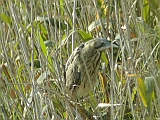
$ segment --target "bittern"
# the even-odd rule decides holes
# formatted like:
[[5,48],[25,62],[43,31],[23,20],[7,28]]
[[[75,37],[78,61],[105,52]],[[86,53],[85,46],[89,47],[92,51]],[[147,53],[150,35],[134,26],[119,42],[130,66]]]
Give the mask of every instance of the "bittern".
[[65,69],[66,73],[65,77],[66,81],[66,85],[67,89],[74,97],[79,98],[85,96],[91,92],[93,88],[94,87],[96,86],[98,82],[97,80],[97,76],[100,65],[100,59],[103,51],[104,51],[108,48],[109,48],[113,45],[113,47],[117,46],[113,44],[111,42],[104,38],[96,38],[87,42],[80,44],[73,52],[70,56],[66,64]]

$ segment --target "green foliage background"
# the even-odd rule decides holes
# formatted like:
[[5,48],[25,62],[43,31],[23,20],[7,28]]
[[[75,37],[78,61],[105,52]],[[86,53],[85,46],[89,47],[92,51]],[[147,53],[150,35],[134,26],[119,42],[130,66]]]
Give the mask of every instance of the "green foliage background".
[[[73,0],[1,0],[0,5],[0,78],[0,119],[8,120],[10,119],[19,120],[46,119],[48,120],[53,119],[57,120],[66,119],[91,119],[89,116],[99,119],[156,119],[160,119],[160,31],[160,4],[159,0]],[[96,37],[103,37],[112,41],[115,40],[120,47],[103,53],[101,61],[102,66],[98,75],[101,82],[96,89],[88,96],[82,100],[71,102],[70,98],[66,95],[65,86],[63,82],[63,78],[64,66],[69,56],[77,45]],[[89,114],[84,117],[83,112],[77,111],[79,105],[83,107]]]

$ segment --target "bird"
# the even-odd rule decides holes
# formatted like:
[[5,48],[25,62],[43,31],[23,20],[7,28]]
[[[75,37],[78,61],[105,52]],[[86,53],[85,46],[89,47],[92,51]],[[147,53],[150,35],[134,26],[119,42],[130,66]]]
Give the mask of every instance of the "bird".
[[104,52],[107,48],[116,47],[118,46],[116,44],[112,44],[110,41],[105,38],[94,38],[82,44],[81,44],[76,48],[75,49],[69,57],[66,63],[65,68],[65,81],[66,87],[68,92],[69,90],[69,94],[76,98],[81,98],[86,96],[91,92],[94,87],[98,85],[98,83],[97,76],[100,65],[100,61],[103,50]]

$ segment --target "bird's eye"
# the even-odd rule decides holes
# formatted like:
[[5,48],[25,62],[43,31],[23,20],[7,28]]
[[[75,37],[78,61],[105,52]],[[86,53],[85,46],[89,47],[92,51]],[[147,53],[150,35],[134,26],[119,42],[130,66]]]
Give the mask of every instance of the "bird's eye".
[[106,43],[103,41],[101,42],[99,42],[99,47],[101,47]]
[[94,48],[97,49],[98,49],[103,46],[104,42],[98,42],[100,41],[94,43]]
[[101,42],[101,46],[106,43],[103,41]]

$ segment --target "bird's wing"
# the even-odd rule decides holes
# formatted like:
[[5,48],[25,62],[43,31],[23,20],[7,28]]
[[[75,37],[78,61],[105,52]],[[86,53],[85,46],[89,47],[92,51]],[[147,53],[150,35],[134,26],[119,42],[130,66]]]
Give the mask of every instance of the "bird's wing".
[[83,42],[80,46],[75,49],[69,58],[66,64],[66,86],[70,88],[72,88],[74,86],[79,86],[81,83],[80,84],[81,80],[81,68],[80,63],[81,63],[80,61],[82,60],[81,56],[81,52],[84,46]]
[[84,47],[84,43],[81,44],[81,45],[76,48],[75,49],[68,59],[65,67],[66,71],[67,71],[70,65],[73,65],[73,62],[76,60],[74,60],[76,56],[80,56],[81,52],[81,51]]

